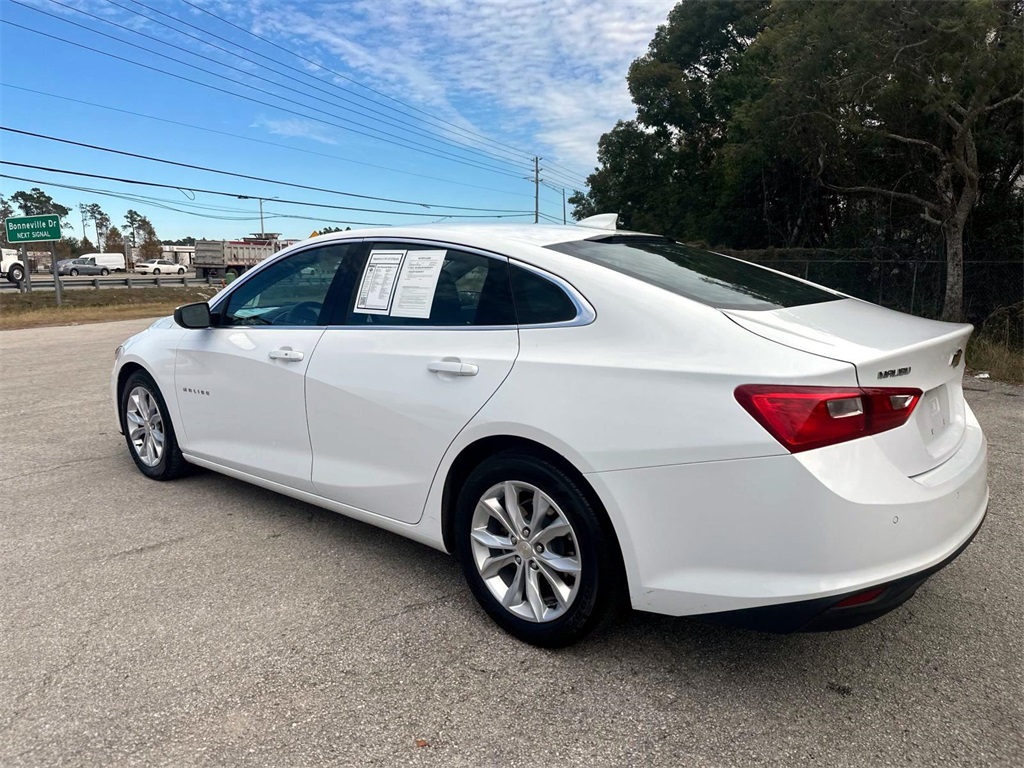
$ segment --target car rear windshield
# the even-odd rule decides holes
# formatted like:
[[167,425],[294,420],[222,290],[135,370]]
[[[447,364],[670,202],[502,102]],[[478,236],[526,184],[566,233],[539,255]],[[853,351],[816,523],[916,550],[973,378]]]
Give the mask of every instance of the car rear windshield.
[[667,239],[614,236],[604,238],[558,243],[546,247],[606,267],[693,300],[722,309],[769,310],[818,303],[843,298],[838,295],[743,261],[677,243]]

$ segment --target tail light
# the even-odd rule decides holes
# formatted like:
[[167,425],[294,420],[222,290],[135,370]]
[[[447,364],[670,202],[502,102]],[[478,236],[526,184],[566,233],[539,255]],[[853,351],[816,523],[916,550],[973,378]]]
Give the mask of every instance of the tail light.
[[798,452],[822,447],[890,430],[906,423],[923,394],[919,389],[744,385],[735,390],[735,398],[768,432],[791,452]]

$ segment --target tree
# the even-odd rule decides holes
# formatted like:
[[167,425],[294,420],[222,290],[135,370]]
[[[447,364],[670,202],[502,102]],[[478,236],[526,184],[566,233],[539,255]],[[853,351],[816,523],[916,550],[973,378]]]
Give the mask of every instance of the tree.
[[76,257],[86,253],[92,253],[96,252],[96,248],[92,242],[87,236],[83,236],[78,242],[77,248],[73,248],[72,251],[78,251],[74,254]]
[[140,222],[145,218],[135,210],[130,209],[125,213],[126,230],[126,234],[131,245],[134,248],[138,246],[138,229]]
[[62,226],[68,226],[65,220],[71,209],[57,203],[47,194],[40,189],[34,187],[29,192],[19,191],[11,195],[10,199],[20,210],[23,215],[28,216],[35,215],[56,214],[61,220]]
[[325,226],[325,227],[318,229],[319,234],[326,234],[345,231],[350,231],[351,227],[345,227],[344,230],[342,228],[338,227]]
[[103,248],[104,251],[114,253],[122,253],[124,250],[124,240],[120,230],[117,226],[110,226],[106,233]]
[[141,235],[142,239],[139,249],[140,260],[147,260],[160,258],[162,254],[161,245],[154,228],[151,222],[146,217],[141,216],[136,223],[137,234]]
[[111,219],[102,209],[100,205],[96,203],[92,203],[87,205],[82,206],[83,214],[93,221],[96,240],[102,249],[106,235],[111,223]]
[[[15,212],[13,208],[3,195],[0,195],[0,217],[4,220],[13,216]],[[11,245],[7,239],[6,234],[6,225],[0,233],[0,237],[4,245]]]
[[[1000,162],[994,148],[1013,135],[1019,145],[1024,85],[1020,63],[1024,60],[1024,5],[1000,0],[922,3],[905,0],[889,3],[777,3],[763,31],[749,53],[770,59],[770,85],[751,107],[751,113],[787,135],[822,187],[844,197],[873,196],[917,211],[921,219],[941,231],[946,253],[946,282],[942,319],[962,319],[964,239],[969,217],[994,179],[992,164]],[[1020,176],[1020,163],[995,173],[999,181],[1012,186]]]

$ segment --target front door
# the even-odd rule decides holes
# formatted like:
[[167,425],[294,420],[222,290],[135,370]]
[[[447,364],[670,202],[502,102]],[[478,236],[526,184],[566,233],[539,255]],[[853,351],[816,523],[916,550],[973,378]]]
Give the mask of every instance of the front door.
[[303,491],[311,491],[311,454],[306,418],[304,379],[312,355],[323,334],[348,271],[357,268],[359,243],[318,246],[297,252],[240,281],[215,308],[217,327],[189,331],[178,347],[175,370],[175,387],[185,433],[185,453]]
[[357,289],[351,295],[348,308],[324,334],[307,371],[306,390],[313,461],[313,482],[318,495],[410,524],[419,520],[436,469],[451,442],[506,378],[518,353],[519,343],[510,294],[507,260],[435,246],[376,242],[370,249]]

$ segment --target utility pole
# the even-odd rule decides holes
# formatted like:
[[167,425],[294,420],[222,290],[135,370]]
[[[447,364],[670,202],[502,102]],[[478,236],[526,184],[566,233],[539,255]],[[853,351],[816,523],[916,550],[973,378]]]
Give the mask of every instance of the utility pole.
[[265,232],[263,210],[263,198],[259,198],[260,221],[261,225],[260,236],[265,239]]
[[567,224],[566,211],[566,205],[565,188],[562,188],[563,216],[563,225]]
[[87,218],[87,209],[85,204],[79,204],[80,212],[82,217],[83,239],[87,238],[86,226]]
[[540,183],[539,170],[539,157],[535,156],[534,161],[535,203],[535,213],[534,222],[535,224],[539,222],[539,187]]

